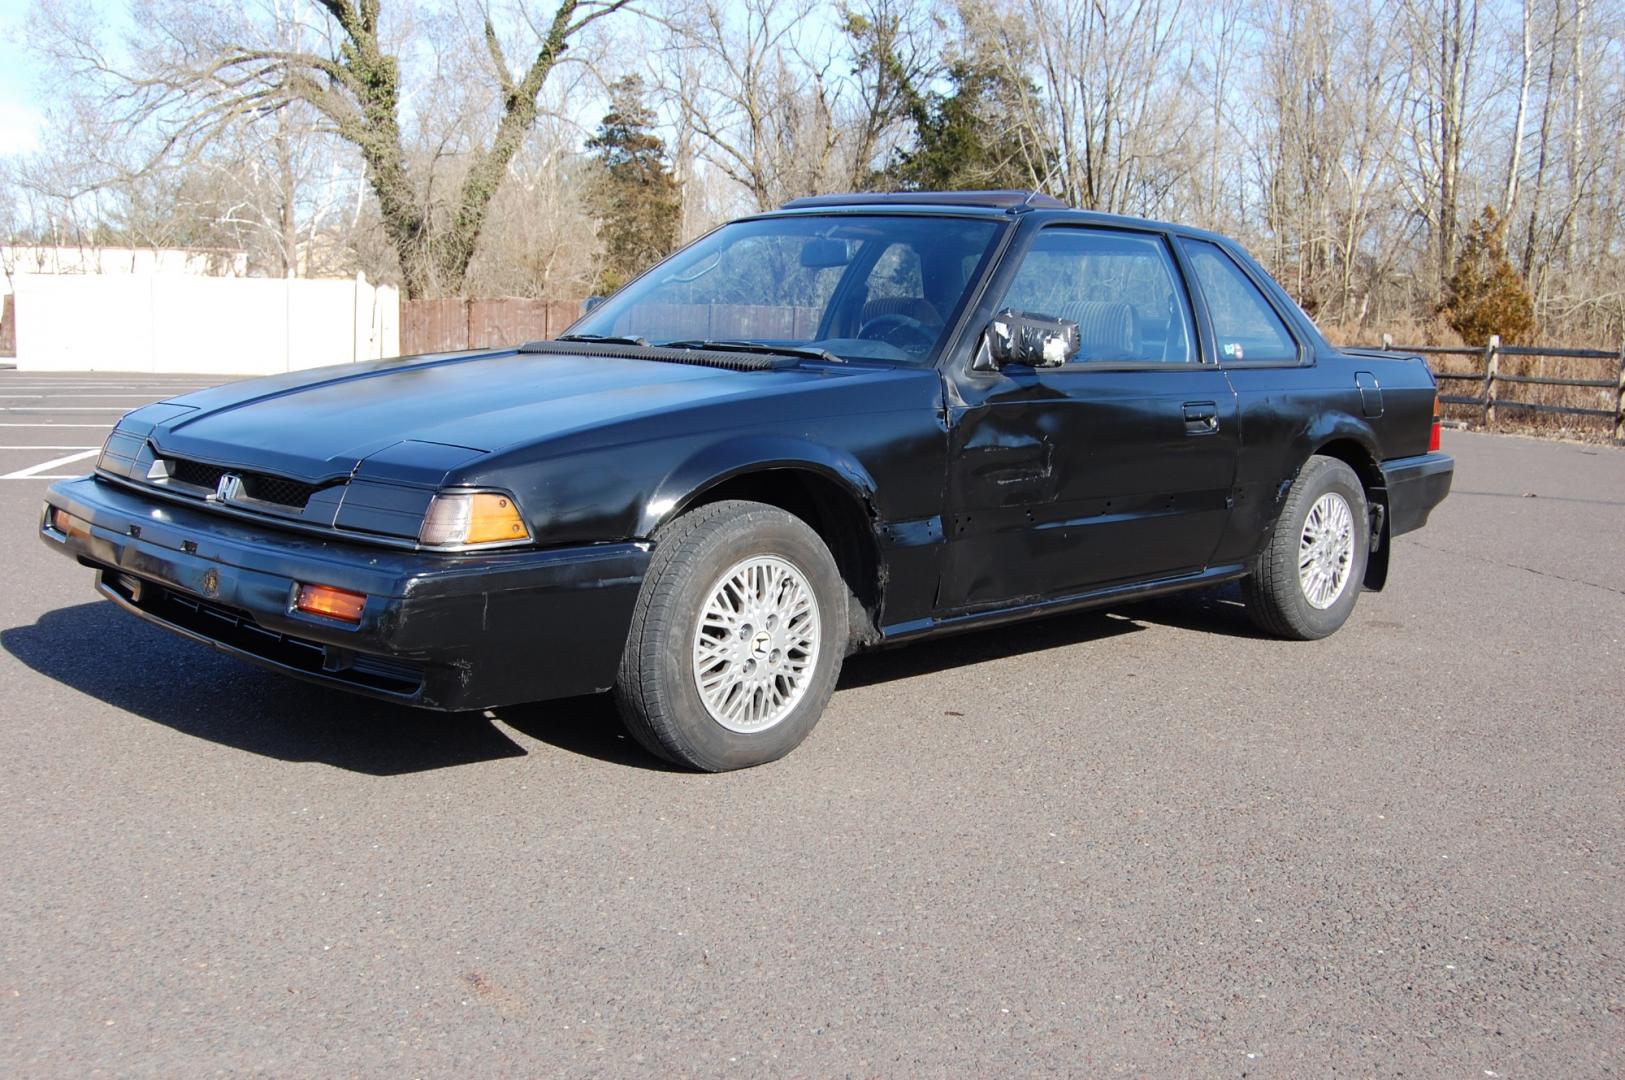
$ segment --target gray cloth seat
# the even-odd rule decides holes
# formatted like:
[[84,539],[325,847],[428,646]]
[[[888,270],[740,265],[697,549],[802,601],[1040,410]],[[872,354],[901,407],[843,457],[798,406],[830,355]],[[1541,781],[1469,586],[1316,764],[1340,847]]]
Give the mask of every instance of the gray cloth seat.
[[1129,303],[1098,301],[1074,301],[1063,306],[1060,317],[1078,324],[1081,345],[1077,360],[1138,360],[1136,325],[1136,316],[1133,308]]

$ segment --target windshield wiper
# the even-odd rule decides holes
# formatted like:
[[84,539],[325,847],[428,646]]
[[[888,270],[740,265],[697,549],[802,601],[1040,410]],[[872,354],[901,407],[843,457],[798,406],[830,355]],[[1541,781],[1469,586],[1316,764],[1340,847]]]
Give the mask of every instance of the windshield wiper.
[[585,333],[562,335],[554,340],[561,341],[613,345],[625,345],[645,347],[649,347],[650,343],[644,337],[607,335]]
[[779,345],[747,340],[720,340],[682,339],[665,342],[662,347],[682,349],[702,349],[718,351],[728,351],[797,357],[835,363],[845,363],[843,359],[826,350],[808,347]]

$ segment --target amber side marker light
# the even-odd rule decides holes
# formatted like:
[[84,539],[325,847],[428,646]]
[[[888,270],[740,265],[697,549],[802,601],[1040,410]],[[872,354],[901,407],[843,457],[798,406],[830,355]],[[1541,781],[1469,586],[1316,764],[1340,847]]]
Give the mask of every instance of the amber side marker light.
[[1441,448],[1441,425],[1440,402],[1438,393],[1436,391],[1434,402],[1430,439],[1428,448],[1429,452],[1438,452]]
[[322,585],[301,584],[295,602],[296,610],[306,613],[359,624],[366,599],[365,595]]
[[90,539],[89,523],[59,508],[52,508],[49,518],[49,522],[52,529],[65,536],[81,539]]

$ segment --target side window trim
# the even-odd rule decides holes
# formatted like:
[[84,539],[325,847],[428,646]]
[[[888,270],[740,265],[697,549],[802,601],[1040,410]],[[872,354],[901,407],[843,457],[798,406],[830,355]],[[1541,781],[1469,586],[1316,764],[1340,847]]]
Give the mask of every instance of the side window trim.
[[[1201,314],[1211,346],[1211,358],[1218,366],[1228,368],[1287,368],[1309,366],[1313,359],[1313,352],[1308,346],[1294,319],[1284,312],[1270,290],[1260,281],[1245,260],[1238,259],[1226,243],[1219,240],[1181,234],[1177,236],[1175,245],[1181,267],[1187,278],[1187,287],[1192,294],[1200,298]],[[1217,331],[1206,296],[1194,267],[1190,262],[1187,245],[1192,243],[1203,243],[1213,246],[1252,287],[1276,318],[1295,346],[1297,358],[1286,360],[1228,360],[1219,355],[1217,345]]]

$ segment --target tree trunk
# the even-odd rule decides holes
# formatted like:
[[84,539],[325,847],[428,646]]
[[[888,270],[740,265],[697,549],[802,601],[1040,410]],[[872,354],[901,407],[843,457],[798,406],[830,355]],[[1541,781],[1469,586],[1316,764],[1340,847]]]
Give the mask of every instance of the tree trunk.
[[1539,215],[1543,198],[1549,156],[1553,93],[1556,71],[1557,45],[1562,22],[1560,17],[1555,17],[1548,50],[1548,65],[1546,73],[1536,160],[1536,168],[1530,202],[1522,265],[1522,271],[1526,281],[1536,282],[1535,262]]
[[1513,131],[1512,143],[1503,196],[1502,220],[1507,221],[1511,218],[1518,193],[1524,132],[1533,65],[1531,29],[1532,5],[1530,0],[1523,0],[1521,11],[1522,42],[1520,87]]

